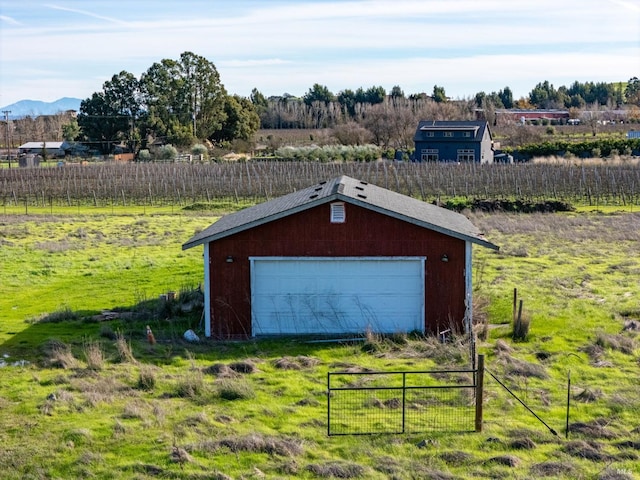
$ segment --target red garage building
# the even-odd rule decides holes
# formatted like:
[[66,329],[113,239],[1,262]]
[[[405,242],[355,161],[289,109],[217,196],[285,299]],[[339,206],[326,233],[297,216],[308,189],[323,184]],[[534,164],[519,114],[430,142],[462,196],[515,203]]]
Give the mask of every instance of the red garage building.
[[205,336],[221,339],[244,338],[265,335],[337,335],[370,331],[381,333],[411,332],[437,333],[450,328],[468,332],[472,322],[471,275],[472,243],[495,249],[499,248],[485,240],[465,216],[346,176],[342,176],[223,217],[185,243],[183,250],[204,244],[205,288]]

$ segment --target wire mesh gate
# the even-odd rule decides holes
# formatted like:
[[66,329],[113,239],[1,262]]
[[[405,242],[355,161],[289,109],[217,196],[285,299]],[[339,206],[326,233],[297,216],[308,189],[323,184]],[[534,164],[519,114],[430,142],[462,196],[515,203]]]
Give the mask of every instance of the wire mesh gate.
[[477,370],[418,371],[404,372],[330,372],[327,379],[328,393],[327,411],[328,419],[328,435],[346,435],[392,433],[418,433],[428,431],[480,431],[482,421],[482,394],[483,362],[479,362]]

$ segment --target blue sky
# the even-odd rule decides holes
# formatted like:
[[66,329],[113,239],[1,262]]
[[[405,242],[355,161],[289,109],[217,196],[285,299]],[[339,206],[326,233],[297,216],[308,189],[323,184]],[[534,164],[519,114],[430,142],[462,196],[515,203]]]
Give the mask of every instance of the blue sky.
[[125,70],[138,76],[163,58],[178,59],[181,52],[190,51],[214,62],[228,93],[248,96],[254,87],[266,95],[303,95],[316,82],[334,91],[382,86],[388,91],[397,84],[407,93],[432,92],[434,84],[445,88],[448,97],[468,98],[481,91],[488,93],[510,86],[516,98],[527,95],[537,83],[547,80],[557,87],[578,81],[613,82],[640,76],[640,0],[359,0],[345,1],[313,0],[301,1],[241,0],[0,0],[0,106],[25,99],[51,101],[64,97],[87,98],[115,74]]

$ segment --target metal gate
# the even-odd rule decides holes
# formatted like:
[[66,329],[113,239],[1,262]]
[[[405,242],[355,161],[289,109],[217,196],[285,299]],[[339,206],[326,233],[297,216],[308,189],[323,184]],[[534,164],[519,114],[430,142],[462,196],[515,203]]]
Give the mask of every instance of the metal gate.
[[330,372],[327,379],[328,395],[327,409],[328,435],[347,435],[393,433],[416,433],[428,431],[480,431],[482,427],[482,391],[484,359],[479,355],[478,370],[450,370],[399,372]]

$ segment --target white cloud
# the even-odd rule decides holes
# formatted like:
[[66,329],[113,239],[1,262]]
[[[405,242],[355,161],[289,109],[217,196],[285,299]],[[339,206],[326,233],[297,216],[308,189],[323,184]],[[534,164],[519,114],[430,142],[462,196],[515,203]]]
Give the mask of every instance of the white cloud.
[[77,14],[81,16],[89,17],[117,24],[126,24],[126,23],[116,18],[106,16],[97,14],[86,10],[77,9],[64,7],[58,5],[49,4],[44,5],[50,9]]
[[11,25],[23,25],[15,19],[11,17],[3,15],[0,15],[0,22],[5,23]]
[[[211,2],[131,2],[126,11],[126,22],[114,17],[110,2],[69,0],[35,11],[35,0],[21,0],[2,19],[0,69],[0,93],[3,98],[29,96],[39,81],[45,86],[51,79],[68,78],[71,85],[85,88],[74,96],[84,97],[101,88],[103,82],[123,69],[139,75],[162,58],[176,58],[186,50],[208,58],[219,69],[222,81],[230,92],[247,96],[253,86],[268,94],[304,94],[313,83],[327,84],[333,91],[375,85],[401,85],[406,92],[430,91],[435,83],[444,87],[451,96],[471,95],[479,91],[509,87],[525,95],[540,81],[547,79],[560,86],[565,78],[582,81],[625,81],[637,73],[640,14],[631,0],[524,0],[508,2],[504,0],[422,0],[278,1],[241,3]],[[23,74],[35,65],[47,70],[47,74]],[[41,15],[37,22],[27,20],[34,11]],[[46,93],[56,95],[51,87]]]

